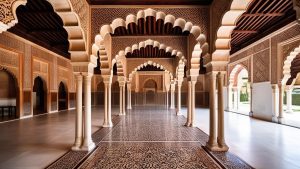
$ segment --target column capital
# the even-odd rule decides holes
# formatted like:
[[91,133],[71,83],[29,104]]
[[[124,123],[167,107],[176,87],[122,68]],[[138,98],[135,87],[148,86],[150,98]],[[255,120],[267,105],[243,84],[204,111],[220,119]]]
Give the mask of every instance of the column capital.
[[110,75],[102,75],[103,80],[104,84],[111,84],[112,82],[112,76]]

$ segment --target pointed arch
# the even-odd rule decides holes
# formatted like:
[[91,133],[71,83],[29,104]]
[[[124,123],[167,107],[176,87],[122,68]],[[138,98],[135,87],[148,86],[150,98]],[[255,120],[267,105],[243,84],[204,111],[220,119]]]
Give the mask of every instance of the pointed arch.
[[294,49],[288,56],[284,62],[283,71],[283,75],[282,84],[285,85],[289,82],[290,83],[292,83],[288,81],[294,81],[292,80],[296,78],[292,76],[292,63],[297,56],[299,56],[300,52],[300,45]]

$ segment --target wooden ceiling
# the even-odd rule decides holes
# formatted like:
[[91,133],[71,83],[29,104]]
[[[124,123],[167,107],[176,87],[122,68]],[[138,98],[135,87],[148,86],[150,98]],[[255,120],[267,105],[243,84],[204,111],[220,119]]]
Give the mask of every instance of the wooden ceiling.
[[209,5],[214,0],[87,0],[88,3],[94,5]]
[[234,53],[239,50],[269,34],[275,31],[296,19],[296,14],[293,8],[293,4],[292,0],[254,0],[250,5],[248,9],[241,17],[237,23],[237,27],[234,30],[232,34],[231,49],[231,53]]
[[291,69],[290,67],[291,72],[291,76],[289,80],[287,81],[287,85],[291,85],[294,79],[297,78],[298,73],[300,73],[300,54],[298,54],[294,59],[291,64]]
[[165,71],[163,69],[159,68],[156,67],[156,66],[150,65],[148,65],[144,67],[137,71]]
[[171,54],[171,52],[167,52],[163,49],[159,49],[158,47],[153,47],[152,45],[148,45],[148,46],[137,49],[132,52],[128,52],[125,56],[127,57],[125,58],[175,58],[176,56]]
[[30,41],[46,48],[52,51],[69,59],[70,55],[68,51],[69,47],[68,37],[68,33],[66,31],[63,27],[63,22],[59,16],[55,13],[51,4],[45,0],[28,0],[26,6],[21,5],[17,9],[18,24],[11,28],[9,31]]
[[138,19],[137,24],[135,23],[129,23],[127,28],[122,26],[116,28],[112,36],[134,36],[139,35],[137,36],[150,35],[157,35],[182,36],[186,36],[190,34],[190,31],[184,31],[183,33],[181,27],[177,26],[175,27],[174,28],[172,23],[167,23],[165,24],[163,19],[160,19],[156,20],[156,17],[152,16],[147,16],[149,17]]

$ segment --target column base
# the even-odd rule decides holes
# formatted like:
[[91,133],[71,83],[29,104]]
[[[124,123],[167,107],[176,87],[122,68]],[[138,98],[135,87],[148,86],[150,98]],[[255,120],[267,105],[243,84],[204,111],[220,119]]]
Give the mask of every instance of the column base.
[[[71,149],[74,151],[79,151],[81,150],[80,146],[81,148],[82,141],[81,143],[82,137],[81,139],[77,138],[76,138],[75,142],[72,147]],[[80,141],[78,141],[79,139]]]
[[293,110],[286,110],[286,113],[293,113]]
[[176,115],[178,116],[182,115],[181,111],[178,111],[177,109]]
[[188,122],[186,122],[184,126],[189,127],[190,127],[191,124]]
[[272,122],[278,123],[278,118],[276,116],[272,116]]
[[127,107],[127,109],[132,109],[132,107]]
[[222,152],[226,152],[230,149],[229,148],[227,145],[223,145],[221,146],[216,143],[214,143],[211,145],[207,142],[206,146],[205,147],[210,151]]
[[207,150],[213,151],[217,151],[219,149],[218,145],[216,141],[212,142],[214,143],[207,142],[205,147],[209,149]]
[[250,111],[249,114],[250,117],[253,117],[253,111]]
[[90,151],[94,149],[96,147],[94,142],[92,140],[89,144],[88,142],[88,145],[84,145],[81,147],[81,151]]
[[284,117],[278,117],[278,123],[280,124],[284,124],[285,122],[285,121]]
[[105,123],[101,126],[104,127],[113,127],[113,126],[112,122],[108,122],[110,123]]
[[122,116],[123,116],[127,114],[121,114],[121,113],[117,115]]

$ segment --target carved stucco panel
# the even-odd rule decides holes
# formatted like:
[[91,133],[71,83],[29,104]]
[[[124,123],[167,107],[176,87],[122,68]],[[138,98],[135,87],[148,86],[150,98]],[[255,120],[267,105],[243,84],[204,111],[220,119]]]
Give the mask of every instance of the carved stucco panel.
[[253,61],[254,59],[253,68],[253,83],[265,82],[271,80],[269,79],[270,71],[270,51],[271,50],[267,49],[265,50],[253,55]]

